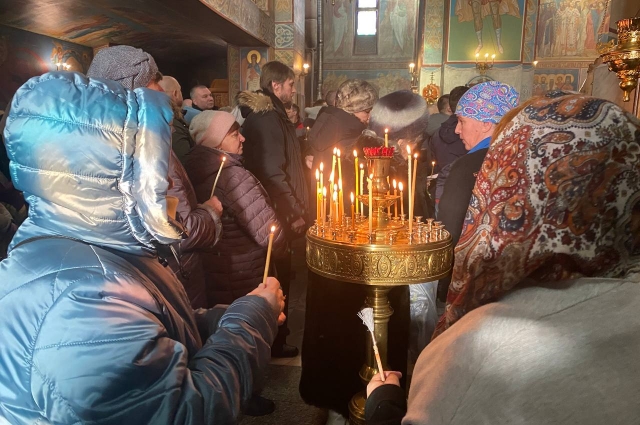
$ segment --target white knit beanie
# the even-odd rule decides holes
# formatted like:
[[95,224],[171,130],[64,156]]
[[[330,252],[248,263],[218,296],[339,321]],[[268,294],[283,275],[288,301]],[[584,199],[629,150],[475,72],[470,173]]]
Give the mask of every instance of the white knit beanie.
[[196,144],[205,146],[211,148],[218,148],[237,119],[230,113],[222,111],[217,111],[207,110],[199,113],[191,120],[189,131],[192,138]]

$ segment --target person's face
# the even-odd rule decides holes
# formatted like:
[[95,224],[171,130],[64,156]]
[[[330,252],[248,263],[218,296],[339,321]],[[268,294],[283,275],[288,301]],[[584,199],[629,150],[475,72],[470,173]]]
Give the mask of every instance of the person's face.
[[291,107],[286,109],[287,115],[289,119],[292,123],[297,123],[298,121],[298,112],[295,108]]
[[274,95],[280,99],[284,104],[291,103],[296,93],[297,93],[294,80],[289,78],[282,83],[274,82],[272,83],[273,91]]
[[208,88],[198,88],[195,92],[194,98],[192,100],[193,104],[203,110],[209,110],[213,109],[214,105],[214,100],[212,94]]
[[354,117],[355,115],[363,124],[368,125],[370,117],[371,108],[366,109],[366,110],[354,113]]
[[491,124],[482,122],[475,119],[458,115],[458,122],[454,132],[459,135],[463,142],[466,150],[470,150],[474,147],[488,135],[487,130],[491,128]]
[[257,61],[257,57],[256,55],[252,55],[251,58],[251,64],[255,64]]
[[239,129],[235,129],[235,130],[228,133],[227,134],[221,143],[219,149],[226,152],[237,154],[242,154],[243,150],[243,145],[245,138],[240,134]]
[[562,85],[563,81],[562,76],[558,76],[556,79],[556,82],[558,86]]

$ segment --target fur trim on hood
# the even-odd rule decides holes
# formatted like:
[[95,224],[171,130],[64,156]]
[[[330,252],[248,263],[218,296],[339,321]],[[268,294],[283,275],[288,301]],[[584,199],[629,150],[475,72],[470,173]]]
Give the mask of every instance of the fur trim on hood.
[[240,107],[246,107],[250,108],[254,112],[267,112],[273,110],[274,108],[273,102],[269,96],[259,91],[258,92],[244,91],[238,94],[236,98]]

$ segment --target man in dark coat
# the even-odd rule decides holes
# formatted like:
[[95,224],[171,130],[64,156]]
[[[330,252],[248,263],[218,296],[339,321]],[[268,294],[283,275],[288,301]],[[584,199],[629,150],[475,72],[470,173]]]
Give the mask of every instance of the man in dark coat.
[[172,107],[174,111],[172,142],[172,150],[183,165],[185,164],[186,156],[195,145],[189,133],[189,126],[184,119],[184,115],[181,109],[183,98],[179,82],[173,77],[165,75],[159,82],[159,84],[167,95],[168,94],[172,101]]
[[[518,92],[510,86],[496,81],[489,81],[472,87],[462,98],[457,105],[456,112],[458,123],[455,131],[461,138],[468,153],[453,162],[448,176],[445,183],[442,197],[440,201],[437,218],[443,223],[451,235],[454,247],[460,238],[465,217],[477,176],[489,147],[490,141],[496,127],[502,116],[518,104],[519,96]],[[440,280],[438,298],[446,297],[450,277]]]
[[[290,68],[278,61],[271,61],[263,67],[260,80],[261,90],[256,93],[243,92],[238,97],[241,106],[248,106],[253,111],[247,116],[243,126],[243,134],[246,139],[244,150],[246,168],[255,175],[262,184],[271,198],[277,216],[287,235],[289,241],[303,234],[307,226],[306,209],[308,202],[302,156],[294,127],[288,118],[284,104],[291,102],[296,93],[294,73]],[[287,322],[281,327],[272,349],[272,354],[276,357],[295,357],[299,353],[297,348],[286,344]],[[285,295],[289,293],[291,265],[290,252],[284,259],[275,262],[276,270]]]

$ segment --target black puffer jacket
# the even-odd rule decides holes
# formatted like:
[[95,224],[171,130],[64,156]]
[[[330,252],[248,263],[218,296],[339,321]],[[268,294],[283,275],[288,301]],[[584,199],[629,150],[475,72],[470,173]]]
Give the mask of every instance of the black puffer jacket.
[[275,95],[259,92],[243,92],[238,95],[239,106],[248,107],[253,111],[246,118],[242,128],[243,135],[246,139],[244,146],[245,167],[257,177],[268,193],[279,221],[291,237],[295,236],[291,231],[291,224],[300,218],[307,220],[307,212],[308,198],[302,157],[294,126],[288,119],[283,103]]
[[274,237],[272,257],[277,257],[285,251],[286,247],[285,235],[269,202],[268,195],[256,177],[244,168],[241,156],[198,145],[186,156],[186,166],[189,177],[194,186],[198,202],[209,199],[212,187],[220,166],[223,155],[227,157],[214,192],[221,202],[223,207],[222,223],[223,231],[221,240],[214,247],[201,252],[205,274],[207,298],[210,306],[218,304],[229,304],[257,287],[262,280],[271,225],[277,226]]

